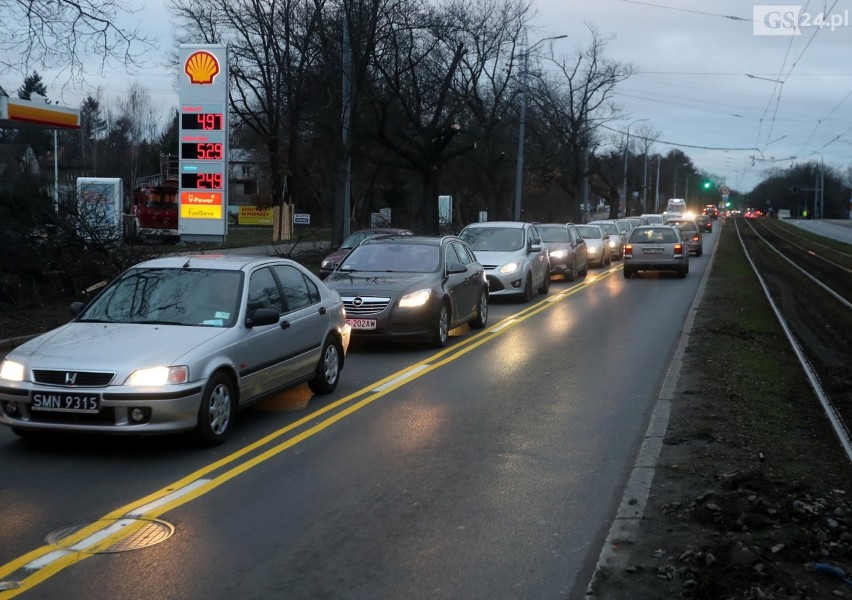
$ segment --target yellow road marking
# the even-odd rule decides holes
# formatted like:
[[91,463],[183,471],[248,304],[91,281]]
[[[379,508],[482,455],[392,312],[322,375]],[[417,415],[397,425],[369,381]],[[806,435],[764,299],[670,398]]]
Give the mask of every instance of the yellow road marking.
[[[113,511],[64,539],[62,549],[47,545],[33,550],[0,567],[0,587],[17,585],[14,589],[0,592],[0,599],[13,598],[67,568],[129,537],[147,524],[143,519],[153,519],[200,497],[245,472],[318,433],[391,392],[456,359],[497,337],[507,330],[554,305],[553,298],[564,299],[615,272],[618,268],[610,268],[595,277],[560,293],[550,296],[520,311],[492,328],[488,328],[330,404],[180,479],[172,484]],[[272,445],[277,439],[347,404],[345,408],[276,445]],[[220,473],[214,474],[232,463],[245,458],[242,462]],[[247,457],[267,446],[272,446],[253,457]]]

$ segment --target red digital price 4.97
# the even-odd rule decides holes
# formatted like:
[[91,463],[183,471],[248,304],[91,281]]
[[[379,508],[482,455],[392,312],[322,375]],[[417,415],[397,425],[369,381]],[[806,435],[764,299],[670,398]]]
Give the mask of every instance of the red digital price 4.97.
[[181,174],[181,187],[189,189],[210,189],[221,190],[223,187],[223,175],[220,173],[198,173],[186,174]]
[[201,130],[210,131],[223,129],[223,113],[195,113],[189,114],[185,113],[181,115],[181,129],[188,130]]

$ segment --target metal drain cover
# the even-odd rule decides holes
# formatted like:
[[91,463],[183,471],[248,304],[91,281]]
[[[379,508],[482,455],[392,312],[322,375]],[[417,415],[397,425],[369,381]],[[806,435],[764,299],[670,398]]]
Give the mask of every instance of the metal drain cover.
[[[92,526],[97,526],[93,535],[106,529],[115,527],[118,523],[124,523],[136,525],[140,522],[144,523],[140,528],[129,535],[118,540],[107,548],[99,549],[96,553],[115,553],[141,549],[160,543],[172,536],[174,532],[174,526],[164,521],[155,519],[124,518],[104,519],[92,522],[82,522],[74,524],[55,530],[47,535],[45,539],[47,544],[69,550],[73,544],[64,540],[83,529]],[[73,543],[78,544],[79,540]]]

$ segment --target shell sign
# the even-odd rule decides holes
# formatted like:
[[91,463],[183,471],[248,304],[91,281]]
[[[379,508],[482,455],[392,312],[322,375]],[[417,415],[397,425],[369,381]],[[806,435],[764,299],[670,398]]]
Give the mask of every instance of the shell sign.
[[220,72],[220,67],[219,62],[215,55],[205,50],[201,50],[193,53],[188,57],[185,63],[184,70],[188,76],[192,84],[197,84],[201,85],[212,84],[214,79]]

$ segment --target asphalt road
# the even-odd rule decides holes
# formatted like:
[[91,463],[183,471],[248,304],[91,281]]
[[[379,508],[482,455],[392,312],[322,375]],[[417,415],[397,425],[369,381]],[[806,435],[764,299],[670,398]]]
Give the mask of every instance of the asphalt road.
[[[234,436],[225,446],[200,451],[182,438],[129,439],[65,437],[39,444],[25,443],[0,427],[0,497],[5,513],[0,525],[0,582],[25,580],[35,584],[19,597],[51,599],[249,598],[582,598],[616,509],[683,324],[716,241],[715,234],[705,234],[705,256],[691,259],[689,276],[683,281],[672,274],[651,274],[625,281],[618,262],[573,283],[554,282],[548,297],[537,296],[530,304],[492,302],[489,327],[478,333],[460,329],[443,352],[414,347],[364,347],[350,353],[336,394],[312,399],[305,385],[258,405],[243,415]],[[32,566],[51,531],[90,524],[95,532],[136,509],[136,516],[164,520],[162,528],[147,521],[142,535],[164,540],[145,548],[87,554],[63,552]],[[17,592],[0,592],[0,600]]]

